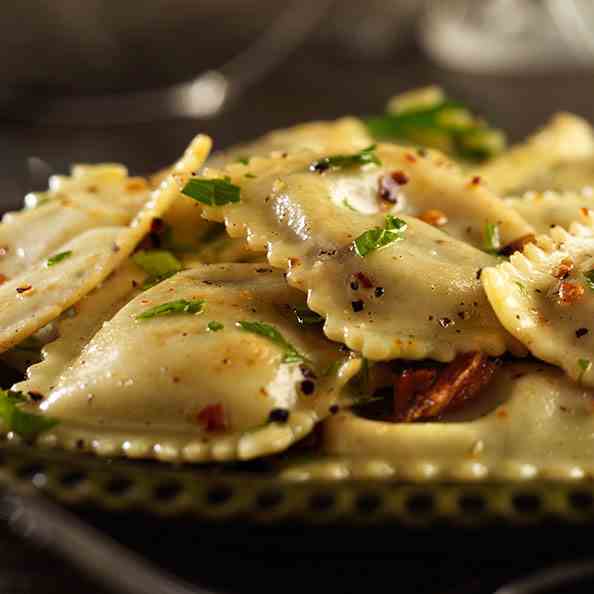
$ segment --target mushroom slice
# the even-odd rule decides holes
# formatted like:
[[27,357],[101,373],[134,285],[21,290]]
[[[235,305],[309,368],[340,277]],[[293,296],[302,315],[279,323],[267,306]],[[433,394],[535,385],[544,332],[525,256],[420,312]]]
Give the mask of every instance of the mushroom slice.
[[451,408],[459,406],[476,397],[492,378],[497,368],[497,362],[478,352],[460,354],[450,363],[442,369],[432,367],[410,368],[403,370],[397,378],[394,391],[396,420],[406,422],[438,417]]
[[[360,360],[342,352],[339,346],[327,340],[317,326],[300,327],[294,309],[303,307],[303,294],[287,287],[283,275],[259,264],[224,264],[198,267],[178,274],[133,298],[81,348],[79,356],[59,374],[39,405],[29,405],[37,411],[61,422],[40,437],[41,443],[82,448],[101,454],[195,462],[247,459],[281,451],[310,432],[342,396],[349,379],[360,369]],[[60,355],[63,349],[55,347],[54,352]]]
[[537,237],[535,243],[526,245],[522,253],[518,252],[511,256],[510,261],[483,270],[481,277],[489,300],[502,324],[538,358],[562,367],[571,378],[588,386],[594,386],[594,328],[591,323],[594,318],[594,217],[591,211],[582,216],[583,223],[574,223],[568,232],[560,227],[551,228],[550,234]]

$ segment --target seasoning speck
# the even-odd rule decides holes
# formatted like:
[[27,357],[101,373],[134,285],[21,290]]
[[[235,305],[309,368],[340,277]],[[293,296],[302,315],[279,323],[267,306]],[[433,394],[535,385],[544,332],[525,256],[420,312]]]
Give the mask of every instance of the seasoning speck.
[[290,411],[287,409],[279,408],[275,408],[270,411],[268,418],[269,422],[279,423],[283,424],[288,422],[290,415]]
[[583,327],[579,328],[575,331],[576,338],[580,338],[584,336],[589,332],[587,328]]
[[362,300],[352,301],[352,308],[355,313],[362,311],[364,308],[364,303]]

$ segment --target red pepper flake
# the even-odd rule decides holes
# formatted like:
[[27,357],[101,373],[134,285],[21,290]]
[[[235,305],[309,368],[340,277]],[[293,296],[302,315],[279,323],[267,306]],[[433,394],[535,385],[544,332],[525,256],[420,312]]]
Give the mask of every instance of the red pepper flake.
[[409,182],[409,177],[402,171],[394,171],[392,173],[380,176],[378,180],[378,194],[381,199],[392,204],[398,204],[398,195],[400,186],[404,185]]
[[26,292],[32,289],[32,286],[30,285],[24,285],[26,286],[18,287],[16,289],[17,293],[21,294],[22,293]]
[[6,282],[9,279],[5,275],[0,273],[0,285]]
[[417,159],[416,158],[413,154],[409,153],[407,153],[405,154],[405,158],[408,162],[412,163],[416,163]]
[[471,182],[470,182],[472,186],[477,186],[481,184],[481,177],[479,176],[474,176],[473,178],[472,176]]
[[162,218],[161,218],[156,217],[151,220],[150,231],[151,233],[155,233],[159,234],[163,232],[165,229],[165,223]]
[[589,211],[586,207],[582,207],[580,208],[580,212],[583,216],[587,216],[589,212]]
[[431,225],[436,227],[440,227],[447,224],[448,220],[447,216],[441,211],[437,209],[430,209],[420,214],[418,218],[424,222]]
[[364,273],[360,272],[354,274],[355,277],[361,284],[365,289],[373,288],[373,284],[370,280]]
[[560,283],[558,293],[559,303],[562,305],[571,305],[576,303],[581,300],[583,296],[585,291],[582,285],[574,283],[565,281]]
[[198,422],[203,425],[207,432],[212,432],[221,431],[227,429],[227,422],[223,406],[222,404],[218,403],[219,404],[209,405],[204,408],[198,413],[197,418]]
[[566,258],[560,262],[560,264],[550,273],[556,278],[562,280],[568,277],[574,268],[574,262],[568,258]]

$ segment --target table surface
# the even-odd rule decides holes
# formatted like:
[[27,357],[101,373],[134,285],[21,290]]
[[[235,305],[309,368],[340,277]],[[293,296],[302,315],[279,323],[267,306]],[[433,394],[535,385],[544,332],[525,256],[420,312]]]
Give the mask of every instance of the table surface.
[[[303,48],[261,86],[250,91],[222,118],[208,122],[175,121],[111,128],[42,127],[28,123],[0,121],[0,209],[18,208],[23,194],[31,189],[25,160],[33,155],[46,161],[58,172],[65,172],[70,162],[118,161],[126,163],[134,173],[150,172],[173,161],[197,130],[213,134],[217,148],[253,137],[269,129],[315,118],[330,118],[346,113],[361,114],[378,112],[390,95],[413,86],[434,83],[442,84],[452,95],[468,102],[518,139],[541,125],[551,113],[560,109],[576,112],[594,120],[594,102],[591,98],[594,72],[563,72],[525,77],[468,75],[445,71],[428,62],[415,48],[380,62],[360,63],[313,46]],[[437,550],[431,530],[416,538],[416,547],[408,552],[401,528],[381,530],[382,546],[370,552],[369,542],[380,543],[378,530],[341,532],[335,542],[353,544],[323,551],[291,550],[292,534],[309,530],[301,526],[277,533],[277,553],[250,546],[236,549],[223,538],[210,539],[213,530],[129,517],[115,517],[88,511],[84,517],[145,555],[189,579],[226,592],[272,591],[294,592],[331,587],[341,593],[379,590],[383,583],[395,588],[409,581],[409,591],[436,594],[488,592],[508,578],[559,559],[581,557],[591,553],[591,546],[578,538],[586,533],[575,529],[565,540],[543,535],[533,529],[524,549],[513,548],[515,537],[507,535],[507,545],[494,548],[492,532],[474,533],[464,543],[461,531],[452,531],[451,538],[441,538]],[[62,594],[68,592],[105,592],[63,562],[12,535],[3,525],[0,529],[0,592],[8,594]],[[263,528],[245,527],[255,544],[260,542]],[[224,536],[230,528],[219,526],[216,533]],[[456,538],[456,549],[449,542]]]

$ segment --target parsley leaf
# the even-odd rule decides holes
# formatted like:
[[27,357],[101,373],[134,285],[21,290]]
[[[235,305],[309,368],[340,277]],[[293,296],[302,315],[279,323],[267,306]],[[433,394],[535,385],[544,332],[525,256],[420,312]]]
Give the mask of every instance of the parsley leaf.
[[168,278],[182,269],[182,264],[172,253],[166,250],[156,249],[151,250],[141,250],[137,252],[132,256],[132,260],[139,266],[149,275],[143,284],[143,288],[147,289]]
[[329,156],[314,162],[309,167],[310,171],[321,173],[329,169],[339,169],[365,165],[371,163],[377,165],[381,165],[380,161],[374,153],[377,145],[371,145],[357,153],[349,155],[337,155]]
[[397,139],[414,144],[432,147],[470,160],[479,161],[489,158],[501,152],[505,147],[505,136],[501,131],[490,127],[481,119],[473,115],[471,111],[461,103],[437,95],[434,101],[428,103],[423,101],[408,103],[405,108],[379,116],[368,118],[366,124],[373,137],[380,139]]
[[386,215],[385,228],[376,227],[363,233],[354,240],[354,245],[355,251],[360,257],[364,257],[368,254],[392,243],[403,239],[407,226],[406,222],[391,215]]
[[279,346],[284,351],[283,362],[288,363],[304,362],[308,359],[298,352],[294,346],[286,340],[278,330],[273,326],[264,322],[238,321],[235,325],[245,331],[260,335],[268,339]]
[[248,165],[250,160],[250,157],[248,156],[245,156],[237,158],[236,162],[244,165]]
[[208,331],[215,332],[222,330],[224,326],[221,322],[215,321],[213,320],[208,323],[207,327]]
[[186,184],[182,190],[183,194],[197,201],[210,206],[219,206],[240,201],[240,189],[238,186],[231,184],[229,179],[205,179],[191,178]]
[[47,259],[46,263],[47,267],[51,267],[71,256],[73,252],[71,251],[65,251],[57,254]]
[[591,369],[592,365],[591,361],[587,359],[580,358],[579,360],[578,358],[578,365],[581,371],[578,377],[578,381],[581,381],[583,375]]
[[594,269],[584,273],[584,276],[586,280],[587,287],[594,291]]
[[203,300],[190,300],[181,299],[161,304],[145,311],[140,314],[136,315],[136,319],[143,320],[159,316],[175,314],[176,313],[182,313],[197,314],[202,312],[205,301]]
[[323,317],[309,309],[307,306],[303,306],[299,307],[295,306],[293,310],[296,316],[298,322],[301,326],[310,325],[314,325],[322,323],[325,319]]
[[493,223],[488,223],[485,225],[484,236],[484,250],[488,253],[495,255],[497,255],[501,248],[501,243],[499,229],[498,225]]
[[21,392],[17,392],[5,390],[0,390],[0,416],[7,430],[12,431],[25,439],[29,439],[33,438],[40,433],[49,429],[57,424],[57,420],[49,417],[33,414],[22,410],[19,406],[27,401]]

